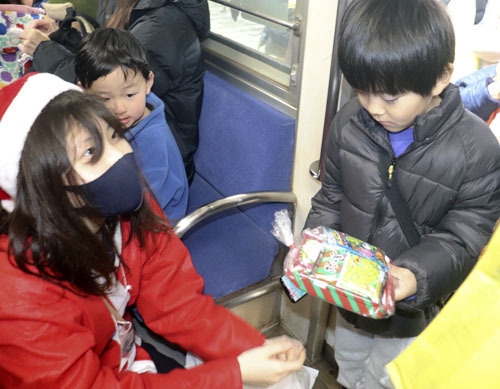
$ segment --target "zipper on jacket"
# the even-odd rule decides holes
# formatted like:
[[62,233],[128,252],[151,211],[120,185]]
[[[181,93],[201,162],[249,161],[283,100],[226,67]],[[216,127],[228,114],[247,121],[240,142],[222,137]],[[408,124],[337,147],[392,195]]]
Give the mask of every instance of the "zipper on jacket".
[[388,176],[387,187],[390,188],[391,188],[392,184],[392,178],[396,167],[397,159],[393,158],[388,168]]
[[[383,184],[387,189],[391,190],[393,176],[394,176],[397,163],[397,159],[394,155],[390,154],[388,159],[390,160],[389,165],[385,171],[385,167],[379,166],[379,170]],[[373,239],[376,232],[382,220],[383,216],[383,196],[378,200],[374,214],[373,222],[369,232],[369,236],[367,242],[373,244]],[[388,175],[384,177],[385,173]]]

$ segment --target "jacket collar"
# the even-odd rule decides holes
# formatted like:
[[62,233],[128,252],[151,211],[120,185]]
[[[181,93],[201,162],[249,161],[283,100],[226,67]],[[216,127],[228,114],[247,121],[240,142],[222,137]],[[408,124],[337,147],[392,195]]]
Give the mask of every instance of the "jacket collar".
[[[460,95],[458,87],[453,84],[449,84],[445,89],[440,96],[442,100],[440,105],[423,114],[416,117],[414,124],[414,134],[415,142],[418,143],[429,141],[440,133],[454,126],[462,116],[464,112],[464,107]],[[365,129],[369,136],[378,143],[390,148],[390,143],[388,139],[387,131],[374,120],[365,109],[361,108],[355,118],[361,122],[361,128]]]
[[454,126],[460,119],[463,115],[464,111],[464,107],[461,98],[458,87],[454,84],[450,84],[445,89],[440,96],[442,100],[439,106],[435,107],[425,114],[417,116],[414,125],[415,139],[418,143],[434,137],[438,134]]

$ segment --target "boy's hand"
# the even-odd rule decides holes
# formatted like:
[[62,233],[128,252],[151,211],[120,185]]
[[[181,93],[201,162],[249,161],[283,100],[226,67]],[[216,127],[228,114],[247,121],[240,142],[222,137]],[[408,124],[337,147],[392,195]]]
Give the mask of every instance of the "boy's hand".
[[395,292],[395,301],[400,301],[405,299],[415,294],[417,287],[417,282],[414,274],[408,269],[403,267],[399,267],[392,264],[391,263],[389,271],[394,278]]

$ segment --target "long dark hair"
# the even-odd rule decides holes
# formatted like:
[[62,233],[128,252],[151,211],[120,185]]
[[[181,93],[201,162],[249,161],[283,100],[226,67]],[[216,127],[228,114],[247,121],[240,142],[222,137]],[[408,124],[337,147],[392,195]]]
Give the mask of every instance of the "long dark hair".
[[[110,250],[118,254],[118,250],[111,244],[118,217],[106,219],[100,231],[96,234],[85,221],[95,218],[95,212],[89,207],[75,208],[68,195],[67,185],[77,185],[77,176],[68,158],[66,143],[69,133],[78,128],[88,132],[95,141],[96,151],[92,161],[98,161],[104,147],[98,119],[102,119],[122,137],[125,131],[119,122],[105,107],[98,97],[78,91],[66,91],[52,99],[36,119],[27,136],[21,156],[14,210],[8,218],[10,247],[18,267],[24,271],[83,294],[103,295],[113,283],[113,275],[116,270],[115,259]],[[133,237],[138,239],[141,246],[145,243],[146,235],[152,231],[168,231],[168,226],[154,214],[149,205],[149,191],[143,182],[145,200],[139,210],[128,216],[131,226],[131,235],[123,238],[128,244]]]
[[[134,7],[135,7],[139,0],[118,0],[112,14],[106,23],[106,27],[117,28],[125,28],[127,25],[130,18],[131,13]],[[108,8],[107,0],[104,0],[104,9],[107,15],[109,11]]]

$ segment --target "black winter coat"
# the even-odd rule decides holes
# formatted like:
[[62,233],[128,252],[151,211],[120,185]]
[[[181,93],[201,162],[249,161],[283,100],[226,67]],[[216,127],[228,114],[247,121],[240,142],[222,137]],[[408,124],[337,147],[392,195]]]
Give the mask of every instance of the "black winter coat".
[[[191,181],[194,170],[193,156],[198,146],[198,121],[200,116],[203,94],[203,77],[204,71],[200,41],[208,36],[210,28],[209,10],[207,0],[139,0],[132,12],[127,28],[141,43],[147,50],[150,67],[155,76],[152,91],[164,102],[166,118],[181,151],[189,181]],[[74,70],[74,54],[56,42],[43,42],[34,53],[33,67],[36,71],[53,73],[70,82],[77,82]],[[103,26],[107,18],[113,13],[117,0],[108,0],[106,10],[104,8],[105,1],[100,0],[97,20]]]
[[[483,246],[487,243],[500,212],[500,146],[486,124],[464,108],[457,87],[451,84],[443,91],[441,104],[427,113],[417,117],[414,124],[414,141],[403,154],[395,158],[387,133],[359,104],[357,98],[350,101],[335,117],[327,138],[322,187],[312,200],[312,207],[306,222],[306,227],[327,226],[347,233],[381,248],[392,258],[394,264],[412,270],[417,280],[416,299],[398,302],[396,314],[388,319],[378,320],[362,317],[341,309],[342,315],[351,323],[369,332],[385,336],[406,337],[418,335],[439,311],[441,302],[458,288],[473,267]],[[408,244],[387,197],[385,184],[379,169],[379,161],[388,159],[397,162],[391,184],[396,184],[410,211],[412,220],[421,237],[420,243],[412,247]],[[383,210],[375,217],[377,205]]]

